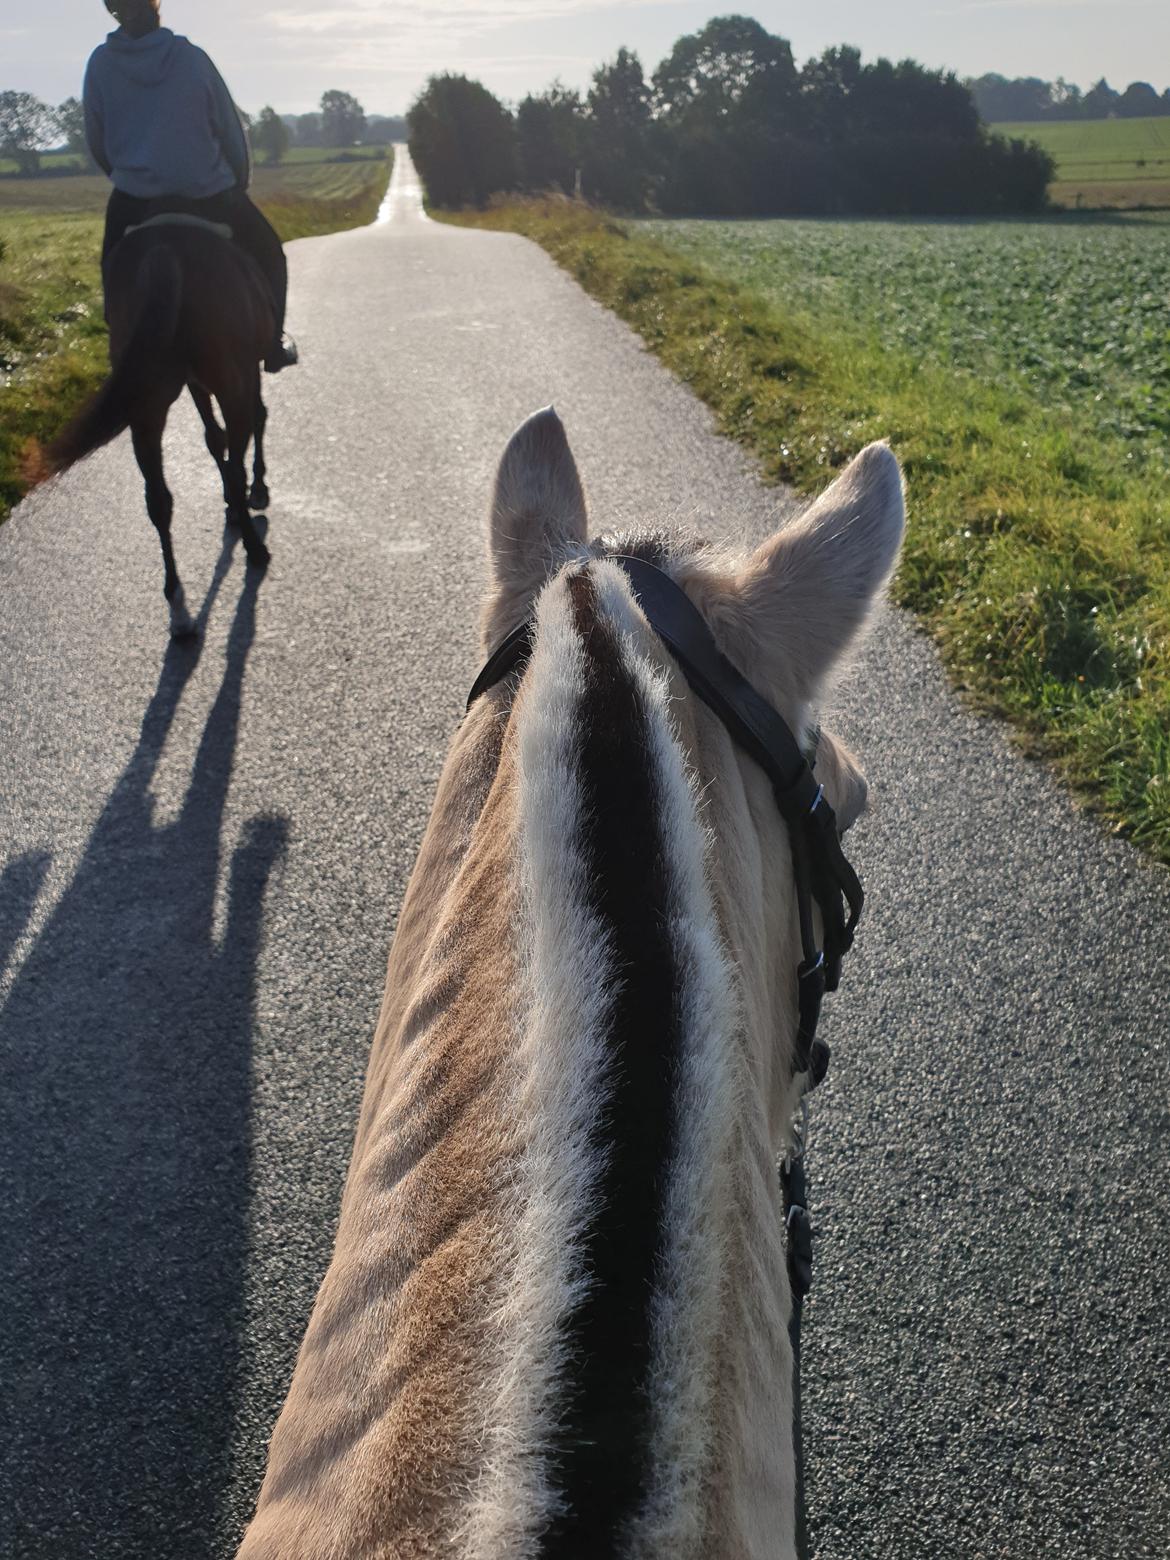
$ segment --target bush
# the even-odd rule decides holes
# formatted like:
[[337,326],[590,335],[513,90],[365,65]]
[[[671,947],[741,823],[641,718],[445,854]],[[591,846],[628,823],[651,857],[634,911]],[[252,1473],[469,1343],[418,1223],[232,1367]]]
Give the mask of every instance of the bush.
[[493,194],[513,190],[517,185],[516,133],[513,118],[494,95],[477,82],[460,75],[446,74],[432,78],[407,114],[410,153],[430,199],[436,206],[454,209],[467,205],[484,206]]

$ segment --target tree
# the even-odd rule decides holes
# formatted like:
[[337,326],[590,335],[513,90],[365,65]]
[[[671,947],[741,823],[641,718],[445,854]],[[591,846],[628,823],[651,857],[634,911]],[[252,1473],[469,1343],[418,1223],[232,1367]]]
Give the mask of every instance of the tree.
[[296,120],[294,136],[296,145],[306,147],[318,147],[323,146],[321,116],[317,113],[309,113],[299,116]]
[[365,112],[358,100],[350,94],[337,90],[329,90],[323,94],[320,105],[321,139],[323,145],[332,148],[348,148],[358,144],[364,132],[366,121]]
[[909,59],[894,64],[883,58],[862,69],[846,120],[851,135],[873,135],[910,134],[965,143],[980,139],[980,117],[971,94],[953,73],[930,70]]
[[992,73],[964,83],[973,96],[981,117],[985,123],[991,123],[1040,120],[1049,116],[1054,107],[1053,85],[1037,78],[1020,78],[1010,80],[999,74]]
[[516,133],[511,114],[483,85],[462,75],[446,74],[432,77],[407,114],[410,153],[431,201],[439,207],[456,208],[466,205],[484,205],[492,194],[517,187]]
[[385,146],[406,140],[408,133],[405,116],[380,116],[374,115],[367,117],[366,127],[362,139],[364,145]]
[[1145,117],[1157,115],[1161,112],[1159,95],[1153,86],[1145,82],[1133,82],[1126,89],[1115,108],[1120,117]]
[[516,116],[520,182],[525,189],[538,192],[558,188],[566,194],[574,192],[583,146],[583,106],[578,92],[564,87],[558,80],[542,95],[530,95],[519,104]]
[[768,33],[758,21],[745,16],[733,15],[712,20],[701,31],[681,38],[654,75],[654,107],[659,114],[675,119],[698,114],[708,121],[728,118],[746,98],[789,98],[794,94],[797,76],[791,48],[787,41]]
[[260,112],[252,131],[252,144],[268,165],[280,164],[289,147],[291,137],[287,126],[271,106],[266,106]]
[[88,151],[85,130],[84,109],[82,103],[75,97],[70,97],[58,106],[55,112],[56,128],[69,152],[87,155]]
[[625,210],[644,210],[653,179],[650,137],[651,100],[638,55],[622,47],[613,61],[596,70],[587,100],[583,180],[586,195]]
[[27,176],[35,175],[39,169],[39,151],[51,142],[57,130],[57,116],[53,109],[30,93],[6,91],[0,94],[0,155],[16,160],[20,174]]
[[1051,98],[1052,102],[1051,117],[1055,119],[1075,119],[1081,117],[1083,112],[1083,96],[1080,86],[1066,82],[1063,77],[1058,77],[1051,87]]
[[1089,119],[1099,119],[1113,117],[1116,113],[1120,95],[1110,86],[1105,78],[1101,78],[1085,95],[1082,101],[1082,116]]

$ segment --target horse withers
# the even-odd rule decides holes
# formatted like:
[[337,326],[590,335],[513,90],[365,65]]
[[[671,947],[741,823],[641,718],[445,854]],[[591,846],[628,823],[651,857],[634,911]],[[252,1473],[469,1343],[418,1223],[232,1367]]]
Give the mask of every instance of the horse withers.
[[[263,445],[267,413],[261,394],[261,360],[275,330],[273,302],[258,267],[230,239],[230,231],[186,216],[165,214],[127,233],[108,257],[105,278],[112,372],[103,387],[48,450],[50,468],[63,471],[130,428],[137,460],[144,478],[148,513],[161,539],[172,636],[180,639],[195,632],[176,567],[171,536],[173,501],[163,470],[162,441],[170,407],[188,386],[205,426],[206,443],[220,471],[228,523],[238,527],[249,563],[263,570],[270,556],[250,513],[269,503]],[[249,489],[244,461],[255,439],[253,481]],[[217,403],[224,423],[217,420],[213,402]]]
[[[896,561],[904,519],[899,466],[884,445],[867,448],[808,512],[740,561],[658,535],[589,541],[583,492],[559,419],[546,410],[515,435],[499,468],[491,525],[492,580],[482,624],[486,652],[530,619],[528,656],[474,700],[453,742],[395,938],[332,1260],[304,1339],[241,1560],[604,1560],[792,1560],[796,1517],[789,1304],[778,1162],[804,1082],[797,1072],[797,967],[802,936],[789,835],[767,778],[690,686],[645,616],[617,555],[650,561],[681,587],[724,653],[803,739],[818,695],[863,627]],[[843,826],[862,810],[865,784],[851,755],[824,733],[815,770]]]

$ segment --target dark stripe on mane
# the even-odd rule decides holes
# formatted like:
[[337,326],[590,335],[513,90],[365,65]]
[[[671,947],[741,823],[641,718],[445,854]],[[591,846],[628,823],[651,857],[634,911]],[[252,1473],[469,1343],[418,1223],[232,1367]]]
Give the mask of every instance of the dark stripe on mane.
[[680,1041],[676,972],[668,922],[669,868],[664,855],[643,699],[622,663],[616,631],[599,613],[594,584],[586,571],[567,585],[585,652],[585,690],[580,714],[583,853],[587,862],[592,909],[604,927],[621,987],[615,997],[608,1030],[609,1072],[603,1134],[607,1157],[592,1223],[583,1236],[583,1257],[591,1282],[590,1293],[568,1324],[569,1363],[554,1475],[567,1511],[546,1534],[541,1555],[560,1560],[602,1560],[616,1553],[623,1529],[640,1506],[648,1481],[650,1440],[651,1301],[662,1239],[667,1171],[673,1154],[674,1098]]

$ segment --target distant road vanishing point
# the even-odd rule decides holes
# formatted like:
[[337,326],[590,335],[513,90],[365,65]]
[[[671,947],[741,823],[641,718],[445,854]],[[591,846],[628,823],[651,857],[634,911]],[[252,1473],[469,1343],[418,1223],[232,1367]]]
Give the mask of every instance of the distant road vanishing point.
[[[714,535],[760,535],[787,503],[634,337],[525,240],[429,222],[409,159],[400,147],[387,206],[372,228],[291,245],[291,321],[303,363],[270,383],[271,572],[257,583],[224,533],[218,486],[190,409],[176,413],[167,444],[180,568],[205,632],[198,648],[169,645],[157,553],[128,439],[27,499],[0,533],[0,1363],[8,1427],[0,1453],[0,1548],[7,1560],[231,1557],[257,1492],[267,1443],[329,1248],[395,916],[476,659],[486,503],[501,446],[526,413],[553,401],[567,424],[599,525],[682,517]],[[1082,1560],[1170,1553],[1170,1475],[1165,1448],[1170,1223],[1170,879],[1079,814],[1054,783],[954,701],[928,644],[890,612],[839,697],[841,727],[868,769],[873,807],[853,846],[870,898],[848,982],[828,1010],[834,1072],[815,1104],[811,1171],[819,1261],[805,1343],[810,1512],[820,1560],[1046,1556]]]

